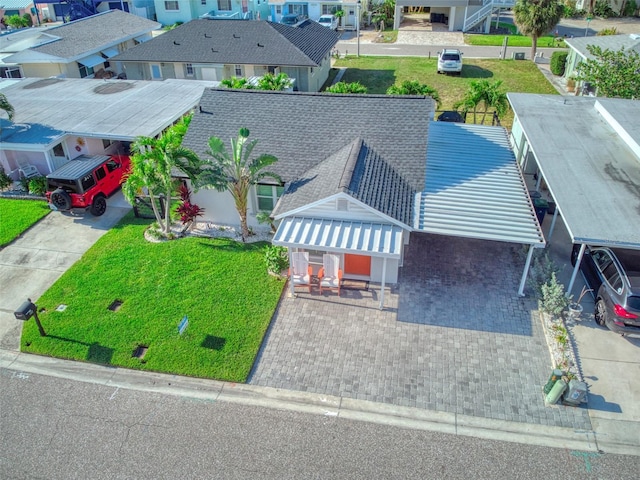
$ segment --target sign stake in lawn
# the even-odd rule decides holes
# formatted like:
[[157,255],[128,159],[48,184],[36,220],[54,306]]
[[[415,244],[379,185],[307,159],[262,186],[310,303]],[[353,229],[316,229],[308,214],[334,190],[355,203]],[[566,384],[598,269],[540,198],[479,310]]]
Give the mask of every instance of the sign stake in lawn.
[[185,331],[189,324],[188,317],[189,316],[185,315],[180,322],[178,326],[178,331],[179,335],[182,335],[184,331]]

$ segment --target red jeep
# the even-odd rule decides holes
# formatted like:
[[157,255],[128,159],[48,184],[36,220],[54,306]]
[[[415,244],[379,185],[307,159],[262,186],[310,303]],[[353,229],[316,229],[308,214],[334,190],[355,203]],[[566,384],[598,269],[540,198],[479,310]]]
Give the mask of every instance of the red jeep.
[[123,181],[123,176],[129,171],[130,161],[129,156],[88,156],[82,155],[70,161],[55,171],[47,175],[47,190],[46,195],[51,210],[68,211],[75,209],[89,209],[94,216],[99,216],[105,213],[107,207],[106,198],[116,191]]

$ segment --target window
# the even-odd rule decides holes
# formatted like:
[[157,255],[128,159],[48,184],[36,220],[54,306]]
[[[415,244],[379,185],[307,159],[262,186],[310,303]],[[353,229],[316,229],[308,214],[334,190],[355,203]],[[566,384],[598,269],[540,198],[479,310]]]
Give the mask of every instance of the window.
[[84,177],[80,180],[82,188],[82,191],[85,192],[91,188],[96,185],[96,183],[92,173],[90,173]]
[[166,0],[164,3],[166,12],[167,11],[179,11],[179,4],[177,0]]
[[104,150],[106,151],[111,145],[115,143],[113,140],[109,139],[102,139],[103,147]]
[[207,2],[207,0],[201,0],[201,5],[206,6]]
[[282,194],[285,188],[281,186],[266,185],[262,185],[258,184],[260,185],[256,185],[256,190],[258,205],[258,211],[264,211],[271,212],[275,206],[278,199]]
[[276,15],[281,15],[282,13],[282,6],[278,5],[276,7]]
[[289,13],[292,14],[303,15],[307,16],[306,15],[305,9],[306,5],[289,5]]
[[335,13],[338,9],[339,8],[335,5],[322,5],[322,15],[335,14]]
[[231,6],[231,0],[218,0],[218,9],[224,11],[229,11],[232,9]]
[[106,176],[106,172],[105,174],[104,168],[101,167],[97,169],[96,168],[95,172],[97,180],[99,181],[105,178]]
[[60,143],[53,147],[53,155],[57,157],[65,157],[64,148],[63,150],[63,145]]
[[119,164],[114,160],[109,160],[105,165],[107,169],[108,172],[110,173],[116,170],[119,166]]
[[241,65],[235,65],[234,68],[235,76],[238,77],[242,77],[243,75],[243,69]]
[[186,76],[191,77],[195,76],[194,75],[194,69],[192,64],[190,63],[189,63],[185,65],[186,75]]
[[90,75],[93,75],[94,71],[94,67],[88,67],[84,65],[80,64],[78,64],[79,68],[80,78],[84,78]]

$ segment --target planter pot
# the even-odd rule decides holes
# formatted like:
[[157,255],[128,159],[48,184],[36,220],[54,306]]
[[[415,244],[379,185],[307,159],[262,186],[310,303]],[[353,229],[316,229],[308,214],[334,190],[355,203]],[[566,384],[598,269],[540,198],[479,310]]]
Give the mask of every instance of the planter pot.
[[575,319],[579,318],[583,311],[583,309],[582,305],[574,303],[570,303],[568,307],[568,312],[569,318]]

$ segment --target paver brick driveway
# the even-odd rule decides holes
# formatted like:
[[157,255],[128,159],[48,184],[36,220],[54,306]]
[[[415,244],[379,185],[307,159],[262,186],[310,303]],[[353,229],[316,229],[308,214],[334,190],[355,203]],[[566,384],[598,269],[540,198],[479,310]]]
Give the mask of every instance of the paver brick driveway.
[[412,233],[398,285],[385,297],[386,309],[380,312],[377,307],[379,288],[364,290],[343,290],[341,296],[327,292],[299,293],[297,298],[282,298],[250,379],[252,384],[332,395],[504,420],[587,429],[591,428],[587,409],[561,406],[545,407],[541,390],[551,369],[550,359],[533,298],[518,298],[517,290],[524,263],[517,253],[521,246],[501,243]]

